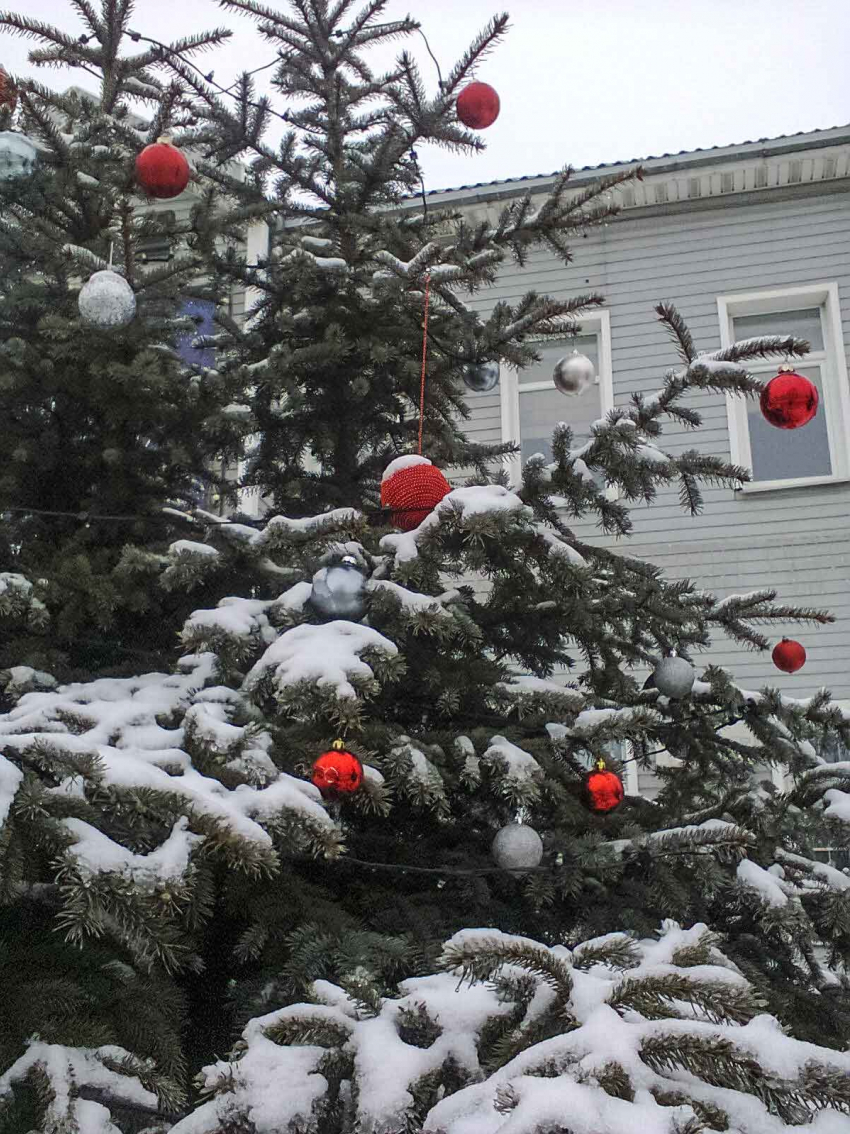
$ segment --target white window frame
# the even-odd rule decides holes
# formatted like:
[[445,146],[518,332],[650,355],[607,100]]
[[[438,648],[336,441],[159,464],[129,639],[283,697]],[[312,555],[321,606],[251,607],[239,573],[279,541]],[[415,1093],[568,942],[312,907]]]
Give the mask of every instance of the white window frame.
[[[820,311],[825,350],[811,352],[800,364],[817,363],[821,369],[822,410],[825,414],[832,473],[824,476],[794,477],[746,483],[737,491],[748,494],[842,482],[850,479],[850,388],[843,342],[838,287],[835,281],[720,296],[717,300],[721,342],[724,349],[734,342],[732,319],[739,316],[774,313],[817,307]],[[732,462],[753,471],[745,398],[729,394],[726,399]],[[777,361],[747,362],[747,368],[755,375],[777,371]]]
[[[599,339],[599,358],[596,381],[600,391],[600,419],[604,417],[614,406],[610,314],[607,309],[599,309],[571,321],[579,334],[597,334]],[[554,389],[552,379],[519,384],[519,371],[513,368],[503,367],[500,385],[501,393],[501,433],[504,442],[521,443],[520,416],[520,394]],[[522,463],[521,451],[507,458],[507,467],[512,482],[519,483],[521,479]],[[540,342],[564,342],[565,352],[569,352],[572,335],[565,334],[563,340],[551,335],[541,336]],[[569,398],[564,397],[564,419],[569,425]]]

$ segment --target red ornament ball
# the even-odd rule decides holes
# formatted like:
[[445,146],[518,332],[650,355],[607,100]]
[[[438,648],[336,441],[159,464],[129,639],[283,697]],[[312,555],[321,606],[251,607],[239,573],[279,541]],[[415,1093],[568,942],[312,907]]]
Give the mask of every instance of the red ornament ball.
[[464,125],[472,129],[484,129],[492,125],[496,120],[500,111],[500,99],[495,89],[488,84],[476,81],[465,87],[457,97],[457,116]]
[[2,66],[0,66],[0,109],[6,109],[13,113],[16,108],[17,104],[17,94],[11,80],[10,76]]
[[624,789],[623,784],[619,776],[606,768],[604,762],[600,761],[595,769],[591,771],[585,776],[584,789],[585,802],[588,809],[598,814],[606,814],[614,810],[624,801]]
[[341,741],[336,741],[332,749],[322,754],[314,763],[311,772],[311,782],[324,794],[351,794],[359,789],[363,780],[363,767],[359,759],[344,748]]
[[806,660],[806,650],[800,643],[794,640],[784,638],[773,648],[772,657],[774,665],[779,669],[787,673],[793,673],[802,668]]
[[385,508],[399,509],[392,514],[392,523],[403,531],[410,531],[418,527],[426,517],[452,488],[441,471],[432,465],[428,459],[420,456],[410,455],[397,458],[388,465],[383,475],[381,486],[381,505]]
[[783,429],[796,429],[806,424],[813,419],[817,411],[819,399],[817,387],[807,378],[789,369],[783,370],[765,386],[760,395],[760,406],[763,416],[770,424]]
[[165,138],[160,138],[155,144],[147,145],[137,157],[135,165],[136,177],[141,188],[150,196],[160,199],[169,199],[180,195],[188,185],[190,178],[190,169],[188,161],[182,152]]

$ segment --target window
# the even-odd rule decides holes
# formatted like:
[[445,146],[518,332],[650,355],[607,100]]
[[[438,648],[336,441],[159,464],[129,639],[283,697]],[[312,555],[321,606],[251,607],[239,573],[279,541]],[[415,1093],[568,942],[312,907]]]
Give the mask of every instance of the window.
[[[551,461],[551,444],[554,427],[563,420],[571,427],[576,445],[590,437],[590,426],[613,407],[613,389],[611,367],[610,319],[608,311],[601,311],[581,320],[579,335],[555,339],[547,337],[536,345],[542,361],[520,371],[503,369],[501,388],[503,438],[520,444],[522,452],[514,458],[513,476],[519,480],[521,463],[538,453]],[[596,382],[574,397],[564,396],[554,386],[552,376],[556,361],[574,349],[584,354],[593,362],[597,376]]]
[[180,304],[179,315],[192,319],[196,328],[177,335],[176,346],[177,352],[187,365],[213,368],[215,361],[215,349],[210,346],[194,346],[195,342],[200,338],[215,334],[214,317],[215,306],[212,301],[196,299],[187,299]]
[[[810,341],[811,352],[793,366],[817,387],[820,397],[818,413],[812,421],[798,430],[781,430],[765,422],[756,400],[731,397],[727,399],[732,461],[751,469],[753,480],[742,489],[745,493],[833,482],[850,478],[848,442],[850,435],[850,397],[842,338],[837,284],[822,284],[722,297],[718,301],[722,345],[761,335],[792,334]],[[764,381],[777,373],[779,359],[748,361],[748,369]]]
[[139,240],[137,251],[142,263],[159,262],[168,262],[171,258],[171,244],[172,240],[170,232],[175,223],[176,215],[172,210],[154,212],[153,217],[163,225],[162,230]]

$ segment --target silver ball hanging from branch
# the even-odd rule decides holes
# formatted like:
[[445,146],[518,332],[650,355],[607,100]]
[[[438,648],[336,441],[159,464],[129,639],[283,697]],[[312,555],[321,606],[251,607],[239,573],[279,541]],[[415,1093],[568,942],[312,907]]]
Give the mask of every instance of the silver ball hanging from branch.
[[585,355],[574,349],[570,354],[562,358],[556,363],[553,374],[553,381],[556,388],[563,394],[570,396],[575,396],[580,394],[595,381],[595,369],[591,360]]
[[320,568],[313,576],[311,595],[309,601],[314,610],[323,617],[329,619],[343,619],[351,621],[360,621],[366,612],[367,606],[366,577],[356,558],[351,555],[346,555],[337,563]]
[[662,659],[655,668],[653,675],[655,686],[661,694],[672,699],[680,699],[688,696],[691,692],[695,683],[696,675],[694,668],[688,661],[675,655],[671,655]]
[[507,870],[531,869],[539,865],[543,856],[543,844],[540,836],[530,825],[513,822],[498,831],[491,845],[491,853],[498,866]]
[[496,361],[488,361],[484,362],[470,363],[464,365],[463,372],[463,382],[470,391],[478,393],[484,393],[492,391],[498,385],[500,376],[500,364]]
[[129,324],[136,314],[136,299],[131,287],[124,277],[112,270],[103,270],[94,273],[79,291],[78,304],[80,314],[86,323],[101,330],[117,330]]

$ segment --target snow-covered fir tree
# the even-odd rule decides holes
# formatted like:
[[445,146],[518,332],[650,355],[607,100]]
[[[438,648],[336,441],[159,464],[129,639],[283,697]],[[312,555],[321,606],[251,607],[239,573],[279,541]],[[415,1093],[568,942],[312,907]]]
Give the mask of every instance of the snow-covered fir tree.
[[[248,283],[261,296],[245,328],[220,323],[214,388],[242,389],[256,443],[245,475],[275,506],[254,525],[185,511],[191,542],[137,560],[196,603],[182,630],[182,655],[170,670],[59,685],[18,663],[4,674],[14,706],[0,722],[0,1130],[196,1134],[596,1134],[812,1131],[842,1134],[850,1121],[850,990],[841,970],[850,953],[850,880],[811,856],[814,830],[845,840],[850,814],[850,764],[824,764],[817,747],[830,738],[850,741],[850,723],[825,691],[805,701],[739,687],[733,673],[698,663],[713,634],[764,650],[763,624],[830,620],[827,612],[781,606],[769,590],[717,601],[692,582],[668,582],[654,565],[575,537],[570,521],[591,514],[604,532],[628,537],[630,501],[651,501],[660,485],[679,484],[685,509],[699,510],[701,480],[738,484],[747,474],[700,453],[668,454],[662,433],[666,420],[700,425],[688,395],[705,389],[755,394],[748,358],[805,354],[801,340],[765,338],[702,355],[673,306],[657,307],[680,361],[659,378],[658,392],[610,412],[580,446],[558,425],[551,463],[534,457],[513,486],[498,474],[498,455],[464,443],[461,373],[469,361],[529,362],[532,334],[559,333],[595,296],[564,303],[533,295],[482,320],[463,298],[494,279],[499,263],[544,241],[564,252],[572,230],[611,214],[605,186],[574,196],[567,176],[536,215],[522,198],[492,227],[397,208],[415,182],[411,145],[480,145],[454,119],[456,93],[506,25],[497,18],[432,96],[406,54],[390,76],[374,76],[365,61],[368,44],[414,32],[413,20],[381,25],[383,2],[301,0],[276,10],[239,0],[284,57],[275,84],[292,130],[276,148],[262,140],[267,105],[245,77],[234,104],[166,52],[195,119],[200,172],[223,197],[214,230],[235,234],[246,214],[277,217],[269,260],[253,266],[208,240],[204,259],[212,284]],[[478,469],[412,526],[409,516],[378,508],[384,470],[415,467],[425,287],[431,303],[423,450],[439,465]],[[675,757],[657,801],[629,797],[606,815],[588,809],[584,781],[599,759],[621,773],[611,746],[644,765],[662,750]],[[310,768],[338,737],[363,762],[363,783],[351,793],[319,791]],[[541,836],[540,864],[510,870],[494,861],[492,840],[505,827]],[[675,699],[644,678],[671,654],[699,670],[691,688]],[[791,773],[786,792],[765,788],[759,770],[778,763]],[[238,156],[254,161],[245,186],[215,164]],[[127,21],[129,4],[104,0],[103,18]],[[732,721],[747,725],[746,741],[728,735]]]
[[[177,630],[189,609],[180,588],[160,588],[148,555],[164,552],[186,525],[162,511],[169,504],[185,505],[213,480],[213,459],[237,450],[242,427],[224,411],[232,398],[224,383],[204,381],[182,358],[177,346],[196,337],[199,327],[182,311],[187,301],[222,298],[227,284],[203,273],[204,249],[212,240],[213,190],[200,194],[191,218],[175,223],[172,213],[148,209],[133,172],[138,151],[187,120],[184,93],[164,66],[161,50],[131,40],[132,3],[101,3],[99,12],[89,4],[73,5],[83,20],[83,36],[44,24],[23,12],[0,15],[0,30],[36,40],[33,63],[47,68],[65,64],[99,80],[94,96],[74,86],[59,94],[32,79],[13,80],[17,110],[5,109],[4,149],[32,145],[36,163],[0,179],[0,408],[6,457],[0,481],[0,507],[4,512],[0,549],[0,665],[21,664],[78,676],[123,666],[126,672],[169,663]],[[137,313],[126,327],[105,326],[81,316],[77,299],[92,274],[111,268],[128,282]],[[189,60],[227,38],[221,30],[176,42],[169,47]],[[158,240],[172,251],[164,262],[147,262],[145,249]],[[128,517],[122,522],[101,522],[103,515]],[[109,298],[96,301],[102,315]]]

